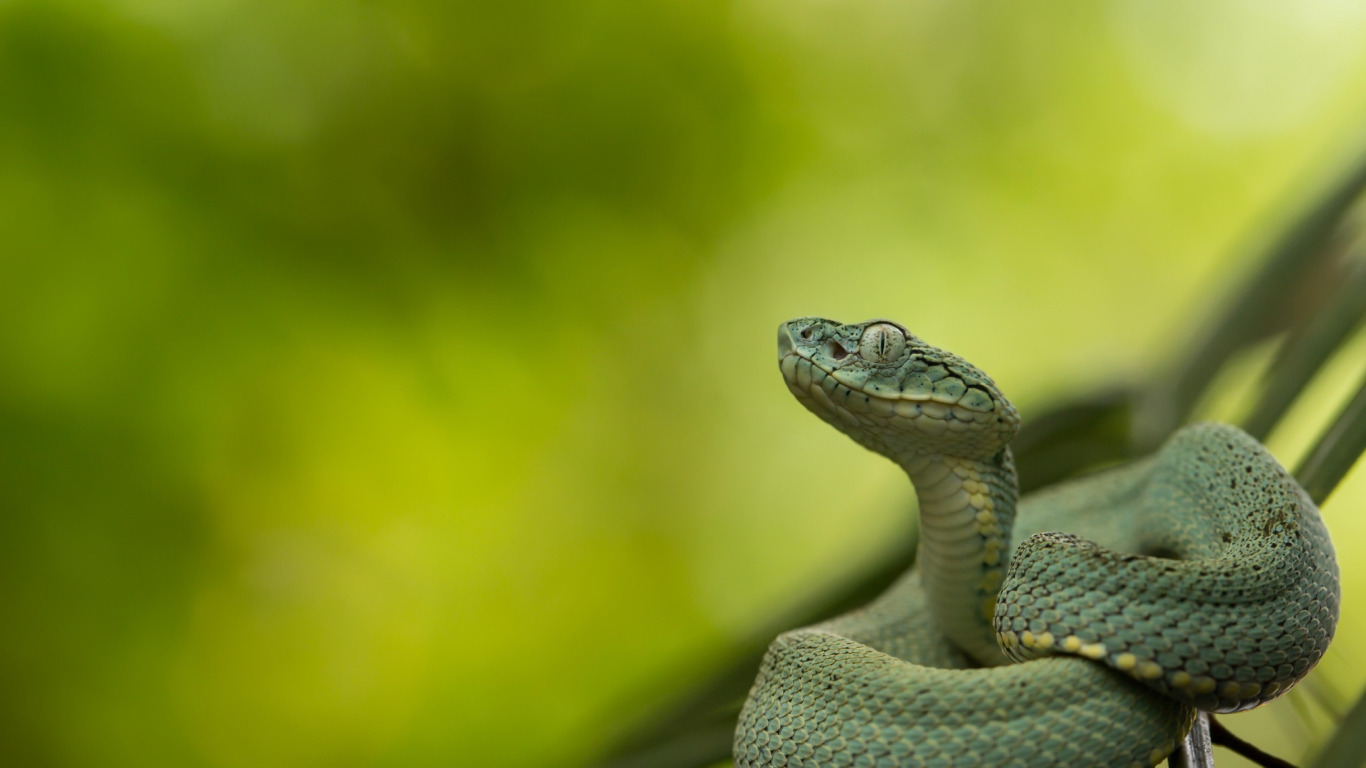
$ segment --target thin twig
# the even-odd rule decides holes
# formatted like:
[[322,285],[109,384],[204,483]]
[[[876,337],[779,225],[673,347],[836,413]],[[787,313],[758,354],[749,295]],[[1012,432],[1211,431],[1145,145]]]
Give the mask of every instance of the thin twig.
[[1296,768],[1292,763],[1269,754],[1233,734],[1211,715],[1209,721],[1210,736],[1212,743],[1225,747],[1251,761],[1266,768]]

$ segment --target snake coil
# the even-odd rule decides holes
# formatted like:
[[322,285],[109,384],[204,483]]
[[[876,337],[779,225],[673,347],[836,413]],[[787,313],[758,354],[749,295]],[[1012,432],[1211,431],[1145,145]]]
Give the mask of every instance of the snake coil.
[[1229,425],[1206,423],[1181,429],[1152,457],[1020,499],[1009,443],[1019,428],[1018,414],[989,377],[961,358],[933,347],[886,320],[847,324],[804,317],[779,327],[779,365],[788,387],[803,405],[854,440],[901,465],[917,490],[921,536],[916,566],[870,605],[820,624],[784,633],[771,644],[739,720],[734,742],[736,768],[843,766],[1154,766],[1166,758],[1189,730],[1196,710],[1234,712],[1258,706],[1290,690],[1319,661],[1333,636],[1339,610],[1338,571],[1328,534],[1309,496],[1256,440]]

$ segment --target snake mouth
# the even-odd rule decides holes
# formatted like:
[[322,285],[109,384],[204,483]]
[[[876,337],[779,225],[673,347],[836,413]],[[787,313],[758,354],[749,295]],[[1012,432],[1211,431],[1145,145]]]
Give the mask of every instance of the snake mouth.
[[891,339],[894,356],[883,353],[885,349],[867,343],[869,323],[834,327],[833,322],[816,318],[804,318],[780,325],[778,336],[779,366],[789,390],[809,410],[869,448],[888,456],[924,448],[936,439],[941,447],[973,453],[993,453],[1013,435],[1012,411],[975,378],[960,376],[947,355],[910,336]]
[[[813,383],[830,395],[843,390],[843,397],[859,394],[871,400],[878,400],[894,406],[898,403],[936,404],[955,410],[989,414],[996,410],[989,397],[983,402],[963,403],[963,397],[948,393],[910,391],[879,384],[858,384],[841,376],[841,368],[824,364],[792,346],[780,355],[779,367],[789,384],[809,389]],[[826,344],[839,345],[833,341]],[[845,355],[853,354],[846,350]]]
[[[832,389],[845,390],[850,394],[856,393],[891,403],[903,400],[914,402],[929,401],[929,395],[920,396],[913,393],[900,392],[894,395],[876,391],[870,391],[857,385],[841,381],[836,376],[837,367],[826,366],[795,348],[779,359],[780,369],[788,382],[808,386],[813,382],[802,383],[802,378],[811,379],[819,385],[820,381],[828,378],[833,384]],[[798,372],[806,368],[805,378]],[[837,346],[838,342],[826,342]]]
[[996,415],[994,409],[974,411],[955,403],[947,403],[930,395],[892,390],[886,394],[845,383],[839,379],[839,369],[825,366],[794,349],[780,359],[780,368],[789,389],[803,405],[823,419],[880,452],[891,456],[890,447],[913,435],[938,436],[942,441],[953,435],[966,436],[989,428]]

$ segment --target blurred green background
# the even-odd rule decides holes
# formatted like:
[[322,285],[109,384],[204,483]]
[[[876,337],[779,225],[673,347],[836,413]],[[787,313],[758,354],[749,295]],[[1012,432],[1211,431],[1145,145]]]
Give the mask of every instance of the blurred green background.
[[[773,328],[790,316],[891,317],[986,368],[1030,417],[1052,402],[1113,382],[1152,378],[1252,265],[1240,256],[1358,142],[1366,125],[1366,7],[1356,3],[1100,2],[1025,3],[792,0],[530,3],[0,0],[0,643],[0,763],[37,766],[583,766],[718,663],[766,619],[852,572],[908,529],[910,488],[894,467],[863,452],[792,403],[774,367]],[[1345,602],[1337,646],[1318,671],[1351,697],[1366,683],[1366,563],[1366,474],[1357,470],[1323,509],[1342,556]],[[1366,340],[1358,339],[1304,398],[1270,447],[1291,466],[1366,369]],[[1267,749],[1298,759],[1326,727],[1290,697],[1229,723]]]

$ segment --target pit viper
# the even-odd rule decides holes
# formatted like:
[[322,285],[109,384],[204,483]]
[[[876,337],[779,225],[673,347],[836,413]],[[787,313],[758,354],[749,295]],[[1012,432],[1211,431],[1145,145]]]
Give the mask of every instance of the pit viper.
[[[778,359],[785,384],[804,406],[860,444],[896,462],[909,476],[918,498],[920,538],[915,566],[871,604],[837,618],[783,634],[770,644],[738,721],[732,750],[737,768],[841,766],[1153,766],[1167,757],[1191,728],[1196,709],[1221,713],[1250,709],[1284,694],[1321,659],[1335,631],[1340,601],[1337,564],[1327,530],[1309,496],[1255,438],[1227,424],[1201,423],[1182,428],[1148,458],[1020,498],[1010,442],[1019,428],[1018,412],[983,371],[883,319],[850,325],[810,316],[784,323],[778,331]],[[820,477],[820,456],[812,455],[802,477]]]

